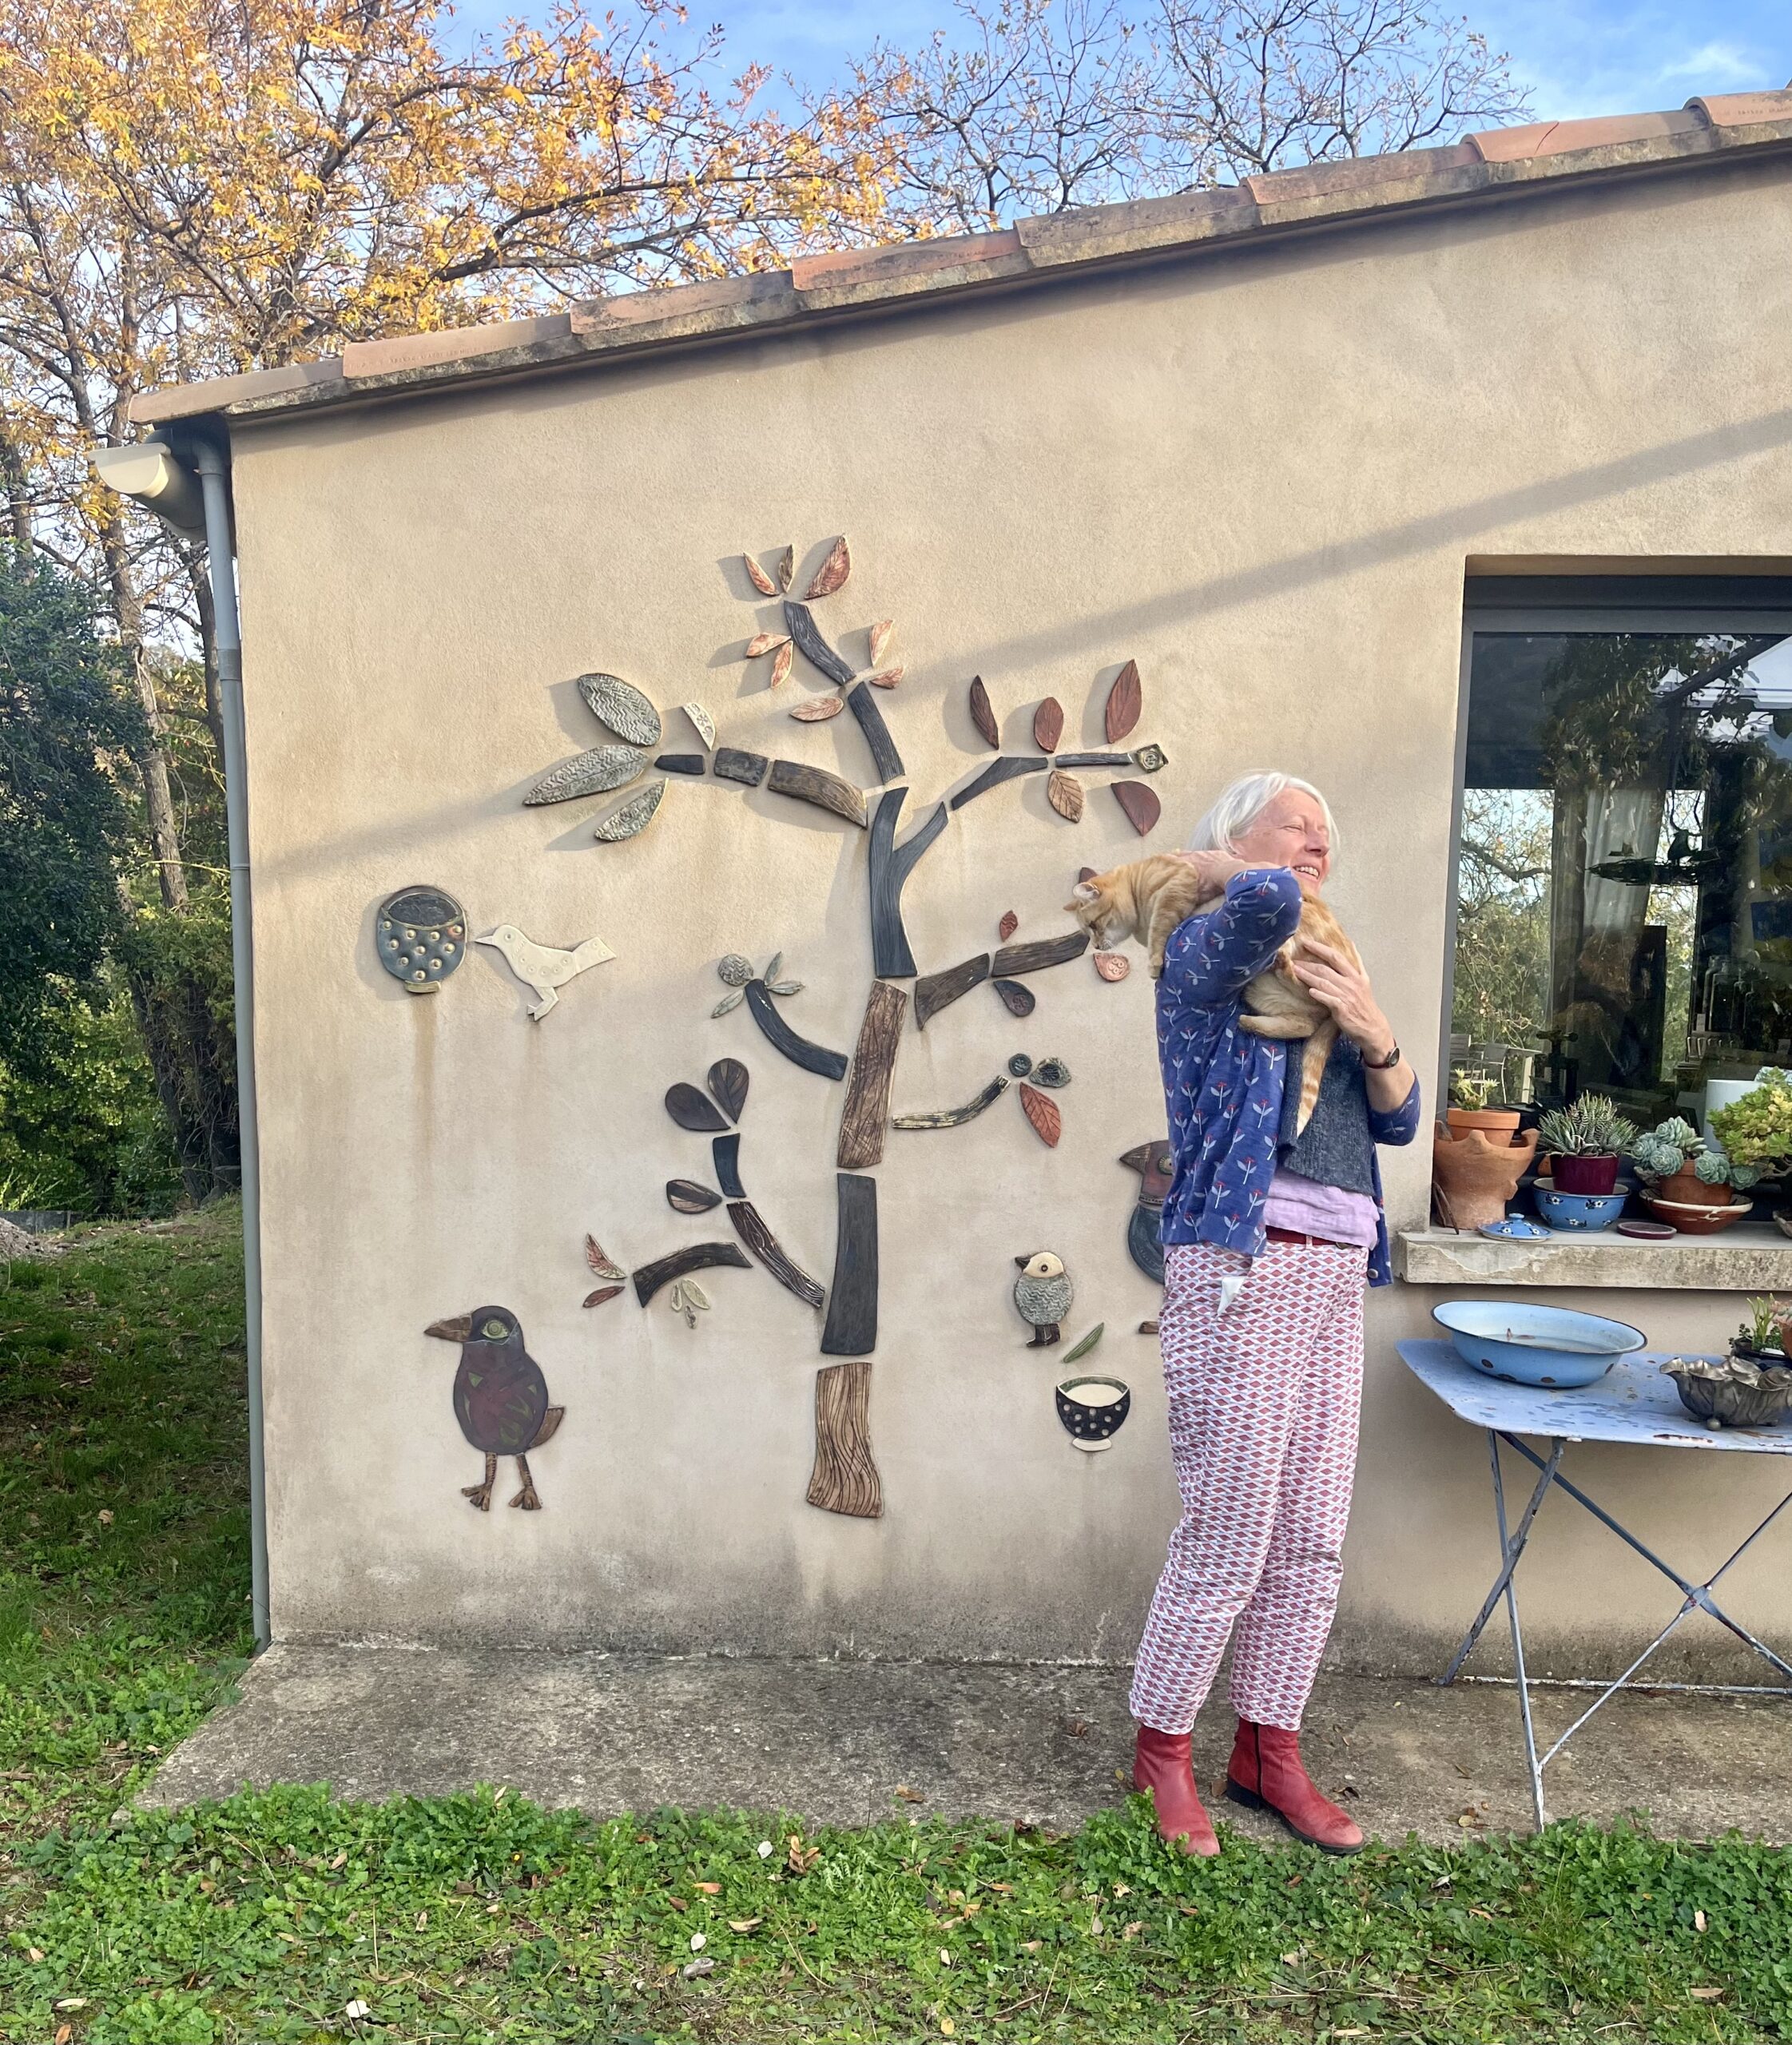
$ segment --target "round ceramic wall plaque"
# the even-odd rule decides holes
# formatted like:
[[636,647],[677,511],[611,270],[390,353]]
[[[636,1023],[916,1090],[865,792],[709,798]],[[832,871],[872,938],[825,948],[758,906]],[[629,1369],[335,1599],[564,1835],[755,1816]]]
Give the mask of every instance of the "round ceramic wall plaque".
[[467,942],[465,912],[454,898],[441,889],[419,885],[400,890],[381,903],[376,919],[375,942],[381,964],[412,994],[431,994],[461,964]]

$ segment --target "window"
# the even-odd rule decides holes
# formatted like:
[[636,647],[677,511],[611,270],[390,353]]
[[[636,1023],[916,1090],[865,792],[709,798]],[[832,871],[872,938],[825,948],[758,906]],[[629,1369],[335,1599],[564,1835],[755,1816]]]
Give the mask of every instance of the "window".
[[1792,1063],[1792,589],[1767,579],[1732,584],[1472,583],[1464,767],[1457,846],[1449,1063],[1458,1099],[1559,1104],[1588,1089],[1613,1097],[1643,1124],[1702,1104],[1707,1080],[1750,1078],[1763,1062]]

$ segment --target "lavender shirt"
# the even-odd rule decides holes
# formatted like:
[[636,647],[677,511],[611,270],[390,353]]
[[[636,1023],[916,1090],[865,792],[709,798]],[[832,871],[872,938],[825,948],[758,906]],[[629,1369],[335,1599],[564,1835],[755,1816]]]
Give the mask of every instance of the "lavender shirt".
[[1264,1225],[1369,1250],[1376,1246],[1381,1221],[1380,1210],[1372,1197],[1319,1182],[1279,1166],[1273,1174],[1262,1213]]

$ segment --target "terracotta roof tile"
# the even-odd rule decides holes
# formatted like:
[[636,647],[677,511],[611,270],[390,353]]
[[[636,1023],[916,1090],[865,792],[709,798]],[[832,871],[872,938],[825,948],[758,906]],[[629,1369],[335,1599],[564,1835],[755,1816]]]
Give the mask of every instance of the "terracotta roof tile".
[[1467,139],[1483,162],[1508,163],[1587,149],[1649,141],[1703,129],[1706,124],[1697,111],[1684,110],[1620,115],[1569,121],[1548,121],[1472,134]]
[[316,361],[189,383],[173,385],[138,394],[129,402],[129,415],[133,423],[145,424],[217,410],[244,403],[286,396],[319,384],[339,383],[343,379],[340,359],[331,357]]
[[1715,127],[1743,127],[1792,121],[1792,89],[1780,91],[1699,97],[1688,101],[1687,107],[1702,111]]
[[346,345],[342,355],[342,374],[349,378],[364,378],[425,367],[564,336],[570,332],[570,316],[562,314],[436,331]]
[[1257,202],[1266,205],[1369,189],[1377,186],[1435,175],[1482,161],[1466,141],[1451,146],[1314,163],[1246,177],[1242,185]]
[[1524,125],[1475,134],[1453,146],[1307,165],[1250,177],[1240,186],[1083,208],[1022,220],[1006,232],[914,241],[799,258],[789,271],[763,272],[581,303],[563,314],[349,346],[343,358],[145,393],[133,401],[130,416],[140,424],[214,411],[248,418],[450,382],[522,374],[609,354],[783,328],[923,296],[991,288],[1083,265],[1134,262],[1289,230],[1355,224],[1418,204],[1480,204],[1579,177],[1690,166],[1762,148],[1782,155],[1792,139],[1792,90],[1694,98],[1683,109]]

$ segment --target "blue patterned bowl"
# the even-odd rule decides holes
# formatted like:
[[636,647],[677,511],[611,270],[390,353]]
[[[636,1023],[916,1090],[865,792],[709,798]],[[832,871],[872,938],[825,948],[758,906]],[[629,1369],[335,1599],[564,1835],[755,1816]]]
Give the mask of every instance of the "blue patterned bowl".
[[1532,1189],[1538,1213],[1552,1229],[1592,1233],[1612,1227],[1623,1214],[1626,1196],[1622,1189],[1604,1196],[1556,1191],[1550,1181],[1539,1178]]

